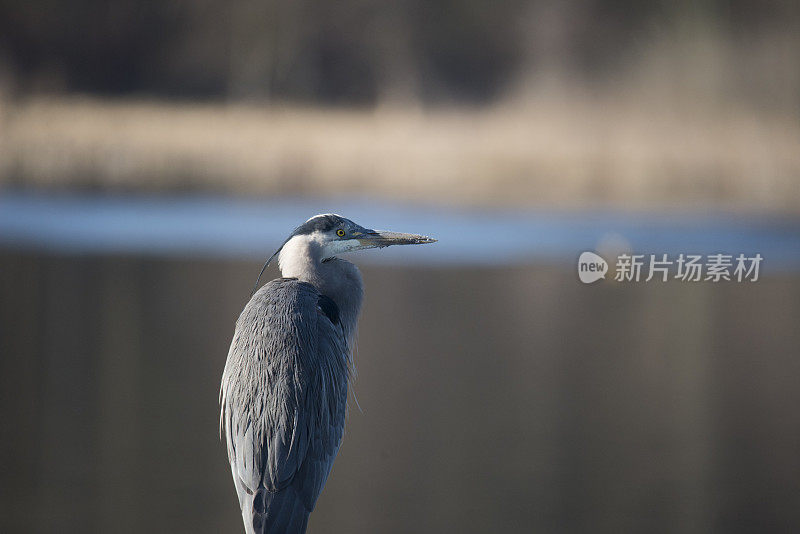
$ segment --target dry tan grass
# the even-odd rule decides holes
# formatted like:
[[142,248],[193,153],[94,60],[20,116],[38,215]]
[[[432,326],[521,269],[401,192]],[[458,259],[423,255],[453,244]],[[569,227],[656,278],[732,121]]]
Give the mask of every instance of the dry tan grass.
[[187,189],[249,194],[362,194],[414,200],[476,204],[582,206],[605,205],[639,208],[686,206],[713,206],[796,213],[800,207],[800,126],[795,118],[772,116],[734,107],[668,109],[616,99],[585,99],[559,95],[486,109],[413,109],[341,110],[267,106],[114,101],[91,99],[38,99],[2,104],[0,120],[0,183],[49,187],[95,187],[112,190],[157,191]]

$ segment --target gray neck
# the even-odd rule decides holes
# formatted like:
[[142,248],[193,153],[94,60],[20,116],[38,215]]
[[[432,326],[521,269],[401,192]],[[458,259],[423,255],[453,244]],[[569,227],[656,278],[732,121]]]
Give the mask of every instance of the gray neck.
[[282,276],[295,278],[309,283],[316,287],[318,291],[332,299],[339,307],[340,321],[348,341],[348,345],[352,348],[356,331],[358,318],[363,298],[363,281],[359,270],[354,264],[339,258],[331,258],[324,261],[321,244],[314,235],[294,236],[285,244],[279,255],[279,264]]

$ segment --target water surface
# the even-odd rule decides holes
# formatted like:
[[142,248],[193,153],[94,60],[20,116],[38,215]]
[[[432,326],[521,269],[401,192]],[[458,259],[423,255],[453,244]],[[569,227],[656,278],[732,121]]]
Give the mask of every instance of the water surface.
[[272,199],[250,199],[203,196],[161,197],[131,196],[51,195],[7,192],[0,195],[0,245],[77,254],[100,254],[117,253],[180,257],[189,255],[225,258],[264,258],[277,248],[293,228],[315,213],[336,212],[368,227],[427,234],[440,240],[434,247],[389,248],[378,254],[362,254],[358,261],[426,265],[444,264],[497,265],[540,260],[573,262],[582,251],[593,250],[612,241],[636,253],[762,254],[766,269],[800,269],[800,219],[715,212],[629,213],[609,211],[481,210],[412,205],[362,199],[331,200],[290,198]]

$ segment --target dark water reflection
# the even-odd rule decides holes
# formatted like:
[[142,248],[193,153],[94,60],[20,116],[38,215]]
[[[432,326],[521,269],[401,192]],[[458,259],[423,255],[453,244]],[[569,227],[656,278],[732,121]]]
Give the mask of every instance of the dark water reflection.
[[[362,411],[352,406],[343,447],[311,522],[310,532],[678,532],[797,531],[800,527],[800,358],[800,278],[797,274],[766,278],[754,284],[692,284],[580,285],[572,271],[543,264],[502,268],[365,267],[367,296],[356,358],[359,374],[355,388]],[[132,257],[63,257],[5,252],[0,257],[0,334],[2,409],[0,532],[239,532],[239,514],[222,444],[218,441],[218,384],[234,323],[259,266],[253,262],[139,259]]]

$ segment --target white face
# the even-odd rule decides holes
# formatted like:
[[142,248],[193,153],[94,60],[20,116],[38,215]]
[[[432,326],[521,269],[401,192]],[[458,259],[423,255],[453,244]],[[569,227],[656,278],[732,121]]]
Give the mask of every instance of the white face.
[[313,232],[315,233],[295,236],[285,243],[278,256],[279,266],[284,277],[297,277],[302,279],[309,266],[326,259],[336,257],[342,254],[367,247],[357,239],[342,239],[338,236],[331,237],[327,232]]
[[328,258],[337,256],[341,254],[361,249],[366,248],[359,239],[344,239],[328,240],[326,239],[322,241],[322,254],[323,258]]
[[323,258],[331,258],[349,252],[366,248],[370,248],[367,242],[363,240],[367,235],[371,231],[345,218],[341,218],[341,223],[330,229],[325,231],[316,231],[308,237],[320,246]]

